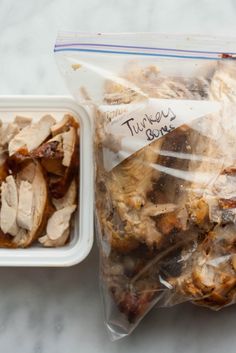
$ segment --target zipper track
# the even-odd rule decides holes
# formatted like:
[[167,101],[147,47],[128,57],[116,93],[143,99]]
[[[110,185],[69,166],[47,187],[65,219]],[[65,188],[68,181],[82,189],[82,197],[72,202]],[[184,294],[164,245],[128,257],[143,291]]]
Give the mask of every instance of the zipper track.
[[170,48],[147,47],[124,45],[107,44],[97,43],[60,43],[55,45],[54,52],[85,52],[90,53],[113,54],[124,55],[147,56],[169,58],[191,59],[202,60],[213,60],[232,59],[236,59],[236,52],[232,52],[228,53],[212,51],[190,50]]
[[[180,49],[172,48],[152,47],[141,46],[125,45],[110,44],[100,43],[87,43],[73,42],[71,43],[64,43],[55,44],[55,49],[59,48],[68,47],[77,47],[75,46],[82,47],[89,47],[87,48],[96,47],[113,48],[124,49],[128,49],[133,50],[131,49],[143,50],[147,50],[162,51],[167,52],[165,51],[176,52],[185,53],[212,54],[221,55],[225,54],[225,52],[217,51],[206,51],[200,50]],[[236,52],[227,52],[227,54],[232,55],[236,55]]]

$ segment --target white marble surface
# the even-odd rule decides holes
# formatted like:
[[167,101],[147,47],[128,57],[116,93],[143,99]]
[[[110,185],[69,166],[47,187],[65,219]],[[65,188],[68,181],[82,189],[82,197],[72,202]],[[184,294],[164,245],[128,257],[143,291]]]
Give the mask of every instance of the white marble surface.
[[[98,264],[96,246],[89,257],[80,265],[65,269],[44,269],[0,268],[0,351],[15,353],[75,353],[79,352],[104,353],[123,352],[128,353],[159,352],[164,353],[235,352],[236,338],[235,334],[236,306],[216,313],[189,305],[182,305],[175,308],[154,310],[144,321],[130,338],[114,343],[110,343],[104,327],[98,284]],[[57,70],[52,51],[57,30],[62,29],[89,31],[148,31],[236,35],[236,2],[232,0],[105,0],[0,0],[0,94],[63,94],[68,92]]]

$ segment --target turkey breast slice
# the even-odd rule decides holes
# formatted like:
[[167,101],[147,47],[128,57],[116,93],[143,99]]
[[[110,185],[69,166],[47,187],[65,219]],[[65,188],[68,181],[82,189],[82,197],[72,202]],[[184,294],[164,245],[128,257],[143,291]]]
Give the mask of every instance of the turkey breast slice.
[[1,229],[5,234],[8,233],[14,236],[18,233],[19,229],[17,225],[16,219],[17,215],[18,199],[18,195],[16,183],[12,175],[10,175],[6,178],[5,182],[2,183],[1,188],[1,200],[0,221]]
[[29,125],[24,128],[10,141],[9,146],[9,155],[11,156],[22,148],[25,148],[30,152],[39,146],[46,138],[50,136],[51,132],[51,128],[54,123],[55,125],[55,119],[50,115],[45,115],[36,123]]

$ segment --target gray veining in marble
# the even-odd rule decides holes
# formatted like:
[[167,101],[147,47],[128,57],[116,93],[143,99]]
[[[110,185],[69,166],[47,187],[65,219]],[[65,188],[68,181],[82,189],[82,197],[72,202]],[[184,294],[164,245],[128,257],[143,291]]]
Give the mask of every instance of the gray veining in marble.
[[[131,337],[115,343],[109,341],[104,325],[98,285],[98,262],[96,246],[93,251],[82,264],[70,268],[60,269],[0,268],[0,352],[22,353],[100,353],[113,353],[118,352],[141,353],[146,352],[175,353],[223,352],[234,353],[236,344],[235,328],[236,318],[236,306],[228,308],[220,312],[213,312],[186,304],[171,309],[156,309],[144,320]],[[232,0],[217,1],[212,0],[42,0],[0,0],[0,94],[69,94],[57,70],[53,55],[53,47],[57,31],[62,29],[86,31],[155,31],[173,33],[190,33],[236,35],[236,2]]]
[[109,341],[103,325],[103,317],[99,295],[97,267],[98,263],[97,252],[95,247],[90,256],[81,264],[72,268],[58,269],[21,269],[5,268],[0,269],[0,352],[48,353],[101,352],[113,353],[120,352],[139,353],[147,352],[176,353],[223,352],[226,348],[228,353],[234,353],[236,340],[235,335],[235,325],[236,307],[231,307],[219,312],[214,312],[187,304],[172,308],[164,309],[154,309],[129,338],[113,343]]

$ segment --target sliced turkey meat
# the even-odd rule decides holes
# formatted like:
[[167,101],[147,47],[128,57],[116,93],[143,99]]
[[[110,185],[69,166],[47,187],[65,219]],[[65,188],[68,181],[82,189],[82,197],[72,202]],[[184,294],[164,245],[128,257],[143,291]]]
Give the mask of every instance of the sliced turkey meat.
[[20,130],[17,124],[15,123],[8,123],[10,124],[6,124],[2,125],[1,130],[1,146],[3,146],[6,148],[10,141],[18,134]]
[[14,236],[19,232],[19,228],[17,224],[17,220],[18,198],[18,192],[16,183],[14,178],[11,175],[6,178],[5,182],[2,183],[1,188],[1,203],[0,218],[0,222],[1,230],[6,234],[10,234]]
[[[74,127],[70,127],[68,131],[59,134],[55,136],[49,140],[33,152],[32,156],[36,158],[44,158],[44,163],[49,160],[62,159],[61,162],[62,166],[69,167],[71,162],[75,147],[77,139],[77,132]],[[53,168],[49,166],[49,171],[53,173]]]
[[0,145],[6,149],[9,142],[25,127],[30,124],[32,119],[26,117],[16,116],[13,122],[11,123],[1,123],[0,130]]
[[54,198],[61,198],[65,195],[72,180],[78,170],[79,148],[78,123],[71,115],[65,115],[63,121],[53,126],[52,129],[53,138],[51,138],[34,150],[26,157],[22,157],[23,159],[27,158],[40,159],[42,165],[48,173],[49,181],[49,188],[51,193]]
[[30,152],[35,149],[39,147],[41,143],[42,143],[50,136],[51,132],[51,128],[55,123],[55,119],[50,115],[46,115],[40,119],[39,122],[29,125],[25,127],[10,141],[9,146],[9,155],[11,156],[16,153],[22,149],[27,151],[25,152]]
[[76,179],[73,179],[73,180],[70,185],[67,192],[64,197],[57,199],[53,198],[52,201],[53,205],[55,206],[56,210],[59,210],[72,205],[76,204],[77,190],[77,186]]
[[17,115],[14,120],[14,122],[18,127],[21,130],[27,126],[31,124],[32,120],[33,119],[28,117]]
[[77,132],[75,128],[71,127],[70,128],[67,132],[63,133],[62,146],[63,152],[63,156],[62,165],[66,167],[69,167],[71,164],[72,159],[76,144],[77,138]]
[[[20,208],[17,215],[19,221],[21,225],[25,225],[24,226],[12,241],[19,247],[26,247],[30,245],[41,233],[47,221],[49,214],[48,195],[47,186],[42,169],[38,162],[31,162],[18,174],[18,180],[20,180]],[[23,204],[26,200],[29,204],[25,210],[22,210]],[[22,194],[23,190],[25,193],[24,197]]]
[[31,183],[24,180],[20,182],[19,191],[19,199],[17,213],[17,222],[18,226],[23,228],[27,230],[31,230],[33,225],[34,200],[33,187]]
[[60,198],[64,196],[67,191],[71,181],[78,170],[79,146],[79,140],[77,130],[72,126],[65,132],[63,132],[55,136],[42,145],[32,153],[32,158],[40,158],[43,166],[49,174],[49,188],[53,197],[56,198]]
[[66,114],[61,121],[57,123],[51,127],[52,136],[54,136],[60,134],[60,133],[68,131],[71,128],[69,127],[73,127],[76,129],[80,128],[78,123],[72,115]]
[[64,245],[69,235],[70,220],[72,215],[76,208],[76,205],[71,205],[73,206],[68,206],[61,209],[53,213],[53,214],[49,219],[47,225],[46,231],[46,235],[45,236],[40,238],[39,241],[43,244],[47,246],[46,243],[50,244],[50,241],[53,241],[54,246]]
[[76,209],[76,205],[71,205],[73,206],[68,206],[53,213],[53,214],[49,219],[47,225],[46,231],[49,238],[53,240],[60,238],[68,227],[69,227],[69,222],[72,214],[75,210]]
[[70,230],[69,228],[64,231],[64,232],[59,238],[55,239],[51,239],[46,235],[42,237],[39,238],[39,241],[43,246],[48,247],[59,247],[65,245],[66,242],[69,236]]
[[[32,123],[31,118],[17,115],[12,123],[4,124],[0,121],[0,179],[1,189],[0,212],[0,247],[16,248],[29,246],[45,232],[47,226],[46,236],[41,237],[41,242],[46,246],[61,246],[65,244],[69,236],[71,215],[75,211],[77,202],[78,154],[79,143],[78,130],[79,124],[71,115],[67,114],[62,121],[55,124],[54,118],[50,115],[45,115],[37,123]],[[56,235],[52,232],[55,225]]]

